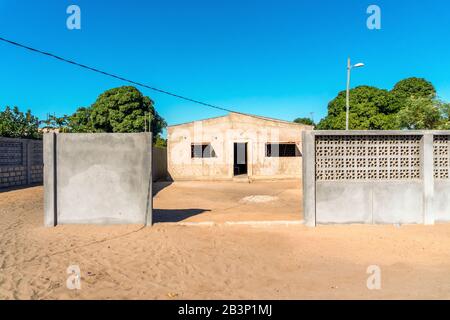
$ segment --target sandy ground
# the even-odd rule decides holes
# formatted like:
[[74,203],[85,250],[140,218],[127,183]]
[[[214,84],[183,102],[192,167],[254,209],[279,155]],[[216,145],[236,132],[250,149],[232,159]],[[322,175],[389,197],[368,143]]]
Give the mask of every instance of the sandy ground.
[[284,181],[260,181],[248,183],[226,181],[220,182],[179,182],[169,183],[159,182],[154,184],[155,193],[153,201],[155,222],[210,222],[221,223],[229,221],[264,221],[281,220],[285,221],[302,220],[302,196],[300,180],[286,180]]
[[[60,226],[53,228],[43,228],[43,191],[41,187],[0,193],[0,299],[194,299],[221,299],[225,298],[268,299],[354,298],[359,299],[382,298],[450,298],[450,225],[422,226],[326,226],[311,229],[300,225],[281,227],[219,226],[205,227],[182,226],[164,223],[151,228],[136,226],[95,227],[91,226]],[[381,267],[382,290],[369,291],[366,286],[366,270],[369,265],[377,265]],[[79,265],[82,275],[81,290],[67,290],[66,285],[68,265]]]

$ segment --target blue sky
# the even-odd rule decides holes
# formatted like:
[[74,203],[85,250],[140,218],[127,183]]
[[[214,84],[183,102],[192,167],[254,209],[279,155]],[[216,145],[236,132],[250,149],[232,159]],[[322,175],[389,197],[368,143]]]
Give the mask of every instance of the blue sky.
[[[40,1],[0,0],[0,36],[47,51],[157,87],[196,99],[240,111],[288,120],[314,112],[314,119],[318,120],[326,115],[327,103],[341,90],[345,90],[346,72],[346,60],[349,55],[354,62],[363,61],[367,66],[352,73],[352,86],[365,84],[390,89],[397,81],[410,76],[424,77],[433,82],[442,98],[450,101],[450,3],[446,0],[418,1],[297,0],[293,1],[238,0],[173,0],[155,1],[133,0],[122,1],[90,0],[44,0]],[[16,105],[23,109],[29,108],[38,116],[44,118],[46,113],[71,114],[78,107],[91,105],[98,95],[107,89],[123,85],[122,82],[4,44],[0,42],[0,107]],[[222,112],[143,89],[143,93],[155,101],[158,112],[171,124],[221,115]],[[371,3],[380,6],[382,15],[382,30],[369,30],[366,26],[366,9]],[[66,25],[66,7],[75,3],[81,7],[81,30],[67,30]]]

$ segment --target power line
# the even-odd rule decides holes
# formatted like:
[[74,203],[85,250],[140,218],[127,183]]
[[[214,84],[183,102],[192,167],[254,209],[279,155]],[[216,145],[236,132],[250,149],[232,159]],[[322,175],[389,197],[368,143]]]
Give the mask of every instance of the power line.
[[171,92],[154,87],[138,82],[113,74],[92,67],[58,56],[54,54],[37,49],[0,37],[0,41],[31,51],[37,53],[48,56],[55,59],[92,71],[126,82],[149,89],[154,91],[174,97],[205,106],[228,112],[237,112],[232,110],[207,103],[176,94]]

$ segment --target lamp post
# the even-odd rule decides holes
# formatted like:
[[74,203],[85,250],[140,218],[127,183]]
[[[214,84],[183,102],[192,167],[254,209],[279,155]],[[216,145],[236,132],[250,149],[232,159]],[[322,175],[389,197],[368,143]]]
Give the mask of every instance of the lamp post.
[[359,68],[364,66],[364,63],[358,63],[354,65],[351,64],[351,62],[350,58],[348,58],[347,73],[347,81],[346,100],[346,130],[349,130],[349,115],[350,101],[349,103],[350,87],[351,69],[355,68]]

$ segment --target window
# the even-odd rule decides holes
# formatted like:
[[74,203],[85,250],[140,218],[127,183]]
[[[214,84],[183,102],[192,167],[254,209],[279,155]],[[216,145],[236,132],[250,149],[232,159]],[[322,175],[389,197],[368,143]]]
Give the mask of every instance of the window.
[[211,145],[212,144],[191,144],[191,158],[211,158],[216,157],[215,151],[214,150]]
[[287,143],[283,144],[273,143],[267,143],[266,146],[266,156],[269,157],[300,157],[301,155],[300,151],[295,143]]

